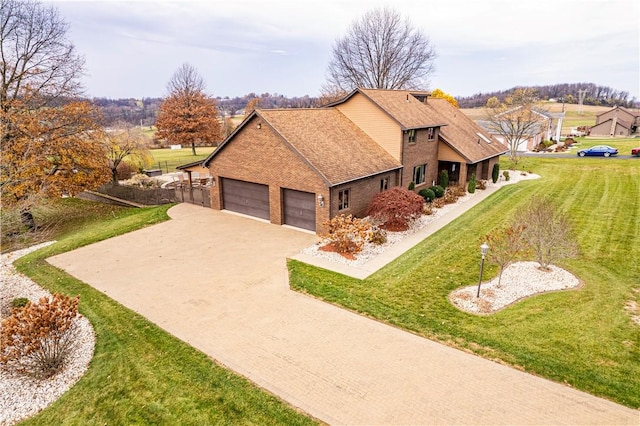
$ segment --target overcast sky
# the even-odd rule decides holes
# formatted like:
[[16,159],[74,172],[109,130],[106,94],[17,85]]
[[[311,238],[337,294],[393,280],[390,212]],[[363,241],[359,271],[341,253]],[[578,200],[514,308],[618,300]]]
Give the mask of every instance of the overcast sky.
[[180,65],[188,61],[206,80],[208,92],[215,96],[240,96],[249,93],[277,93],[289,96],[317,96],[325,79],[327,66],[335,39],[344,35],[351,22],[369,9],[391,5],[430,38],[438,55],[429,89],[440,88],[456,97],[507,89],[517,85],[542,85],[560,83],[590,82],[626,91],[640,100],[640,0],[393,0],[307,0],[113,1],[78,1],[54,0],[60,13],[70,25],[69,37],[86,60],[87,75],[84,80],[87,96],[122,98],[160,97],[166,95],[166,83]]

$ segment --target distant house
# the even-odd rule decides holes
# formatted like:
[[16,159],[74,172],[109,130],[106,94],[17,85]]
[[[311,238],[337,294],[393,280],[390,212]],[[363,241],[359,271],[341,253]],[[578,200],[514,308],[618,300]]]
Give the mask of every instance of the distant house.
[[596,116],[596,123],[590,130],[590,136],[604,136],[611,137],[618,136],[627,137],[637,132],[640,121],[640,115],[622,107],[615,107]]
[[[545,140],[552,140],[557,142],[560,138],[562,123],[564,117],[564,113],[552,113],[542,110],[532,110],[537,117],[535,123],[527,130],[517,142],[517,151],[522,152],[526,152],[535,151],[538,146]],[[511,124],[507,121],[493,121],[479,120],[477,123],[490,133],[504,145],[508,148],[508,143],[503,135],[510,132]],[[497,127],[499,123],[501,128]]]
[[212,178],[211,208],[224,209],[264,219],[277,224],[284,224],[320,232],[324,231],[323,223],[339,214],[363,215],[373,196],[380,191],[396,186],[407,186],[413,181],[417,190],[436,184],[440,170],[449,170],[450,182],[464,184],[474,172],[478,179],[488,179],[493,166],[506,150],[497,140],[445,100],[430,98],[429,93],[398,90],[357,89],[343,99],[324,108],[306,109],[258,109],[249,115],[227,139],[202,163],[192,166],[207,168]]

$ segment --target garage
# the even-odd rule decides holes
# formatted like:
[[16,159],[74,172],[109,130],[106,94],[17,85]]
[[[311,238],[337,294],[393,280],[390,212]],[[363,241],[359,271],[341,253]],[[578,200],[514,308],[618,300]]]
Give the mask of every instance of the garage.
[[226,178],[222,178],[222,185],[223,208],[232,211],[268,220],[270,219],[269,208],[269,187],[265,185]]
[[284,223],[296,227],[315,231],[316,225],[315,194],[288,189],[283,189],[283,196]]

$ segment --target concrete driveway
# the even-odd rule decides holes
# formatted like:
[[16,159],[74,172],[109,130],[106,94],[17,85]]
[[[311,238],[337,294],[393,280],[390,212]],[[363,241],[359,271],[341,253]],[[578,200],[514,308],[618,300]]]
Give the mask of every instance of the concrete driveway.
[[307,233],[187,204],[181,204],[169,210],[172,220],[54,257],[49,261],[143,315],[169,332],[315,417],[331,424],[639,424],[640,413],[613,403],[433,342],[291,291],[288,287],[285,258],[314,243],[317,237]]

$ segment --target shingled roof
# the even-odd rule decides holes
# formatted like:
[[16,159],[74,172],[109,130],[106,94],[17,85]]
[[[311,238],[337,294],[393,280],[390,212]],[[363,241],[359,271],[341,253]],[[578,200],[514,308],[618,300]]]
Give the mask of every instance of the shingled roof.
[[503,154],[507,151],[506,147],[486,130],[477,124],[458,109],[444,99],[434,98],[430,98],[427,104],[441,115],[449,125],[441,129],[440,135],[447,144],[462,156],[470,163],[474,163]]
[[335,109],[289,109],[281,110],[272,109],[268,110],[258,110],[257,114],[261,117],[295,150],[333,186],[383,172],[400,168],[400,164],[344,115]]
[[427,96],[429,92],[413,92],[397,90],[375,89],[356,89],[361,93],[375,103],[402,126],[403,130],[424,128],[442,126],[448,125],[441,117],[424,107],[425,104],[417,99],[413,94]]
[[[505,147],[488,132],[447,101],[443,99],[428,97],[428,92],[416,92],[400,90],[365,89],[356,89],[361,93],[379,106],[398,122],[406,129],[414,129],[441,126],[440,134],[444,141],[470,163],[475,163],[502,154],[506,151]],[[421,101],[417,98],[423,98],[427,101]]]

